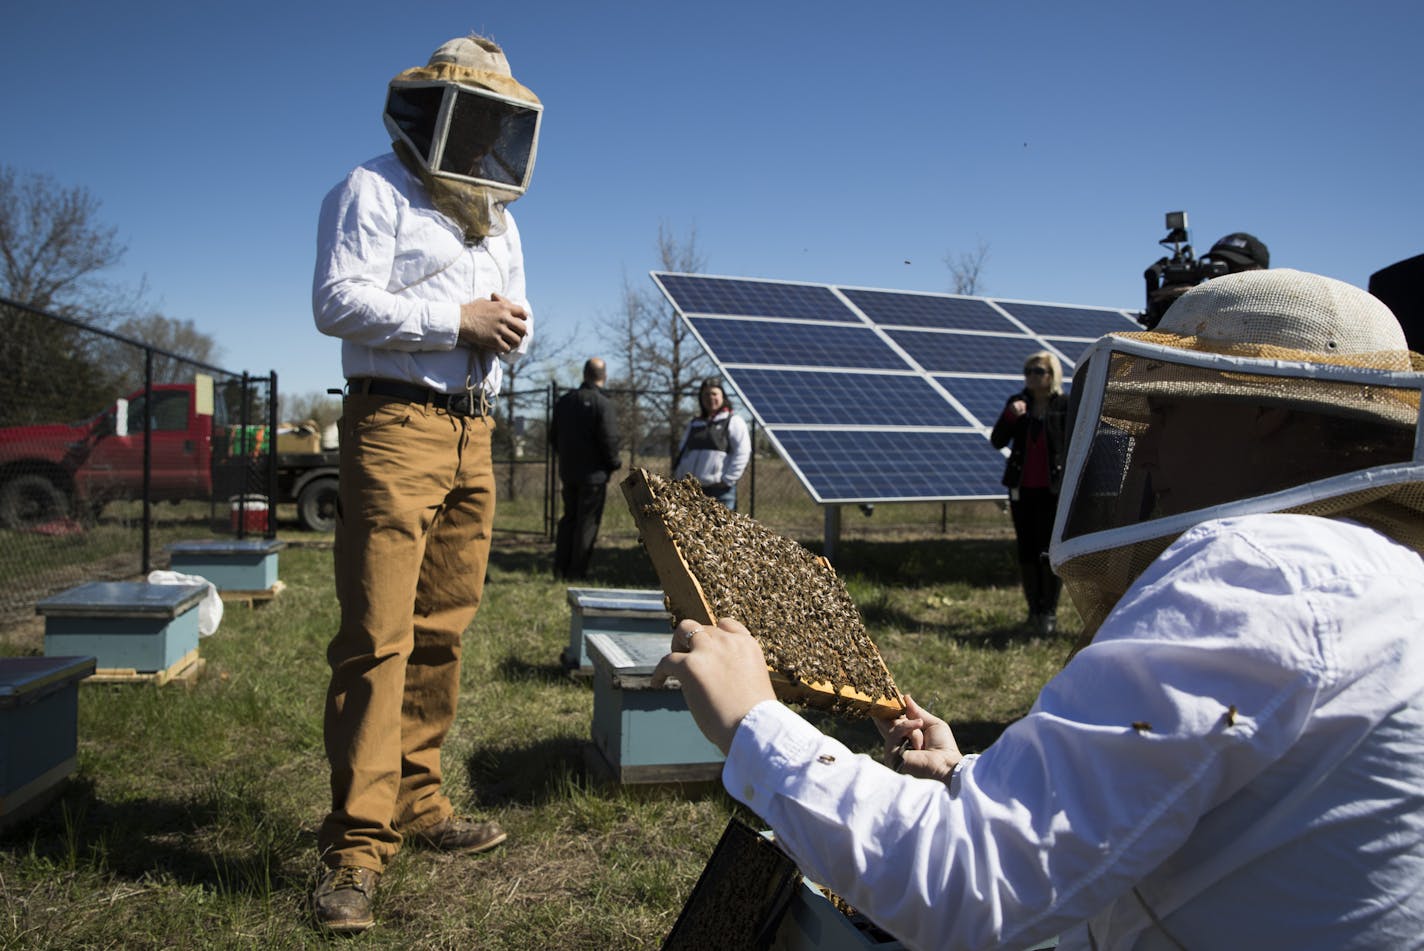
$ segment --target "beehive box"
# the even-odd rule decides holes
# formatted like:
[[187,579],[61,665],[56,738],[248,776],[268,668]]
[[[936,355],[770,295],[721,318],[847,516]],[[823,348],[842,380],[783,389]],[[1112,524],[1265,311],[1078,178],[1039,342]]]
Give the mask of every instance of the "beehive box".
[[591,729],[595,764],[624,784],[716,781],[720,776],[724,758],[720,750],[700,733],[685,702],[679,685],[674,684],[653,688],[651,682],[653,669],[669,649],[670,634],[592,633],[585,639],[593,667],[594,702]]
[[211,539],[176,542],[168,546],[172,571],[201,576],[210,581],[222,592],[265,592],[275,587],[278,581],[278,552],[286,547],[286,542],[275,539]]
[[95,657],[0,657],[0,829],[33,815],[49,801],[76,767],[78,682],[95,671]]
[[197,605],[208,591],[207,585],[159,585],[135,582],[88,582],[37,603],[37,612],[45,617],[44,651],[48,657],[93,655],[97,664],[97,673],[125,671],[143,674],[180,670],[196,659],[199,638]]
[[853,912],[849,915],[826,895],[820,887],[803,880],[788,907],[771,947],[776,951],[904,951],[905,945],[881,929],[863,915]]
[[567,589],[567,597],[570,608],[570,631],[569,642],[562,655],[563,665],[573,673],[592,675],[593,668],[586,649],[585,636],[590,633],[638,633],[659,634],[669,640],[672,629],[671,615],[666,611],[662,591],[654,589],[616,589],[575,587]]
[[768,835],[758,833],[735,816],[729,822],[660,951],[766,951],[788,907],[801,886],[801,874]]
[[805,881],[793,862],[777,847],[772,832],[756,832],[734,817],[729,823],[664,944],[661,951],[697,951],[714,948],[725,951],[903,951],[904,945],[819,887]]

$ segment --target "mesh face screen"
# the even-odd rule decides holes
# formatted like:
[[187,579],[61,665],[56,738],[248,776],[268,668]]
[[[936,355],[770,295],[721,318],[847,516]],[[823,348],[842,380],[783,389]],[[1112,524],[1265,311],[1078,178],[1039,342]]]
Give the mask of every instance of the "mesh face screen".
[[386,113],[404,135],[419,157],[429,165],[436,124],[445,90],[438,86],[422,86],[418,87],[396,87],[389,91],[386,107]]
[[1064,539],[1240,501],[1379,466],[1409,463],[1413,457],[1418,390],[1349,382],[1266,375],[1226,369],[1171,364],[1162,360],[1113,352],[1100,412],[1077,478],[1063,532]]
[[449,125],[439,163],[439,172],[491,182],[522,190],[526,186],[539,115],[537,110],[486,97],[465,87],[455,87]]
[[539,109],[500,99],[472,87],[441,84],[396,85],[389,90],[385,116],[433,174],[479,183],[496,185],[519,193],[527,188],[535,154],[540,114]]

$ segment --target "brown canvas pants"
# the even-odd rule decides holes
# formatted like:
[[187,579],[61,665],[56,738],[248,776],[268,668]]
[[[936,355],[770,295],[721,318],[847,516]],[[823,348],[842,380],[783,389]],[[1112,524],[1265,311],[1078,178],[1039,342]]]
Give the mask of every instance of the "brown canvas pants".
[[328,650],[331,679],[326,702],[324,740],[331,771],[332,807],[317,835],[323,860],[328,866],[353,865],[381,871],[399,850],[403,834],[438,823],[453,812],[449,799],[441,792],[440,748],[453,722],[458,698],[462,633],[474,618],[483,591],[495,505],[495,487],[491,458],[492,419],[457,417],[425,405],[354,393],[346,397],[341,427],[340,504],[335,535],[335,575],[342,623]]

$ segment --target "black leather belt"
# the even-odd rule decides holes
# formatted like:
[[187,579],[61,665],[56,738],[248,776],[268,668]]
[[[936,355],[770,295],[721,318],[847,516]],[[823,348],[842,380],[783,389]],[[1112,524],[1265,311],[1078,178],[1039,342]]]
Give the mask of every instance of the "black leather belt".
[[467,417],[482,417],[488,415],[488,405],[482,389],[477,389],[473,393],[463,390],[453,393],[444,393],[422,386],[393,380],[374,378],[353,378],[348,381],[348,393],[381,396],[430,406],[445,410],[452,415]]

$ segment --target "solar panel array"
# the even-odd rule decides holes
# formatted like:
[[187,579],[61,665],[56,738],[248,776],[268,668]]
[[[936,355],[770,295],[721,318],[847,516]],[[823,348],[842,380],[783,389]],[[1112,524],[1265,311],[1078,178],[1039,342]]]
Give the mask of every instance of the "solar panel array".
[[1070,379],[1076,357],[1101,334],[1142,329],[1129,311],[999,299],[653,271],[653,279],[706,350],[732,388],[817,503],[843,503],[1000,498],[1003,455],[990,446],[987,436],[1009,397],[1021,389],[1023,359],[1039,349],[1057,353]]

